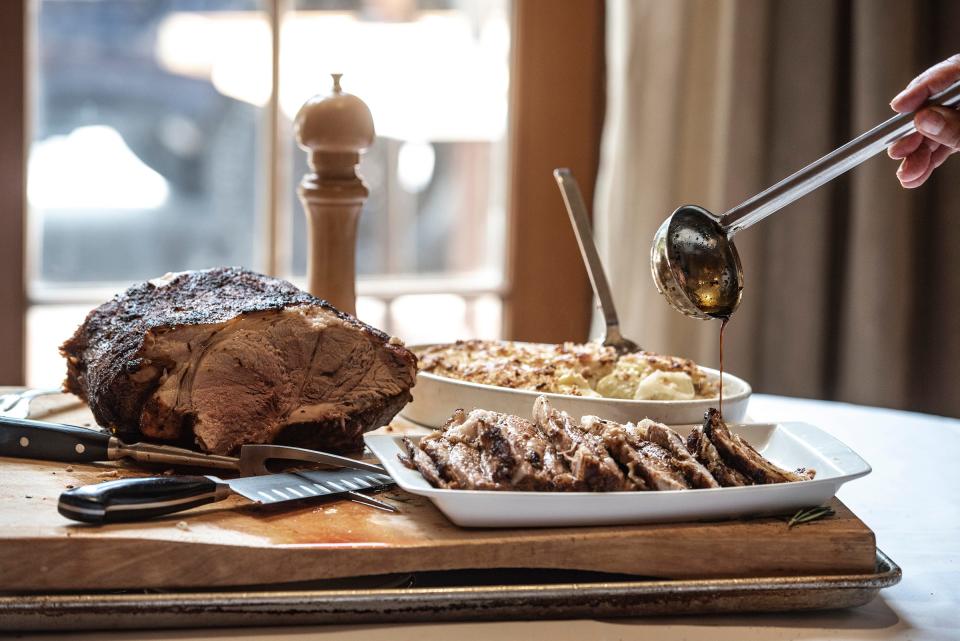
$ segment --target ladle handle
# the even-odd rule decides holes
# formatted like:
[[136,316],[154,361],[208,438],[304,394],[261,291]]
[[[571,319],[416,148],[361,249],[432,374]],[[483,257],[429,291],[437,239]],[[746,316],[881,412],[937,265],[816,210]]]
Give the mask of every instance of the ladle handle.
[[[886,121],[730,210],[718,220],[729,236],[756,223],[882,151],[898,140],[916,131],[913,112],[898,115]],[[960,80],[947,89],[931,97],[925,106],[936,105],[951,107],[960,105]]]
[[612,295],[594,240],[584,201],[577,182],[568,168],[557,168],[553,173],[559,187],[573,226],[580,250],[587,267],[588,273],[594,292],[599,300],[609,337],[611,329],[619,333],[619,322]]

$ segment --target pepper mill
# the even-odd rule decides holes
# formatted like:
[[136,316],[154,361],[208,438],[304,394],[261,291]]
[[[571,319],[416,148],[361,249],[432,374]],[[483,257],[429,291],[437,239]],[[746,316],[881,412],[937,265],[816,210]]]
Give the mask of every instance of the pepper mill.
[[332,74],[333,86],[330,95],[311,97],[299,110],[294,123],[298,145],[308,153],[308,162],[311,173],[305,174],[298,188],[298,194],[307,216],[308,243],[308,290],[313,295],[326,300],[342,311],[355,315],[355,263],[357,224],[362,206],[370,192],[356,170],[361,154],[373,143],[375,134],[371,111],[359,97],[343,92],[340,85],[341,74]]

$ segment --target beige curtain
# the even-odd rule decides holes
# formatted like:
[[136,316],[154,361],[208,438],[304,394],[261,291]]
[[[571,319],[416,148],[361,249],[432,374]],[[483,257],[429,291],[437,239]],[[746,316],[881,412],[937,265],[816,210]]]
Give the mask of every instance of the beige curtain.
[[[699,204],[718,214],[892,115],[887,102],[918,72],[960,50],[960,2],[861,0],[857,2],[790,0],[608,0],[607,25],[608,104],[596,198],[596,230],[627,335],[651,349],[687,356],[712,367],[717,365],[719,323],[689,320],[668,307],[654,289],[648,266],[649,241],[661,221],[680,204]],[[954,157],[920,190],[904,191],[893,176],[897,164],[884,156],[873,159],[736,237],[747,278],[741,308],[728,327],[727,368],[751,381],[757,391],[856,402],[960,416],[960,157]]]

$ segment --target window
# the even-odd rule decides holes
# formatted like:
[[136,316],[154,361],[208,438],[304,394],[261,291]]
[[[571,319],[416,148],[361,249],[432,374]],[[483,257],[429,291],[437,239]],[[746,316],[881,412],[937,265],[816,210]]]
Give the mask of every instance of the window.
[[[589,287],[550,172],[560,165],[574,169],[589,203],[597,167],[603,108],[603,0],[162,0],[9,0],[0,3],[0,103],[0,351],[0,384],[35,384],[54,383],[64,368],[55,348],[91,308],[131,282],[162,272],[231,262],[302,280],[302,214],[292,194],[305,158],[293,145],[288,119],[304,96],[325,90],[330,82],[320,64],[343,64],[344,87],[370,101],[381,135],[361,166],[374,192],[363,218],[358,309],[362,317],[411,341],[497,335],[539,341],[584,340],[589,323]],[[309,35],[322,22],[333,48]],[[376,83],[363,74],[389,68]],[[422,45],[435,36],[435,49]]]
[[[413,343],[500,335],[506,229],[506,145],[510,36],[507,0],[300,0],[287,11],[283,0],[32,0],[33,57],[28,73],[31,130],[27,172],[28,385],[55,384],[63,371],[56,349],[92,307],[132,282],[175,271],[236,263],[303,283],[306,262],[304,216],[294,190],[306,169],[305,154],[294,145],[289,123],[309,96],[330,89],[329,71],[344,72],[344,89],[363,98],[372,109],[379,137],[360,165],[372,193],[361,217],[358,245],[358,316]],[[279,93],[273,94],[273,24],[279,28]]]

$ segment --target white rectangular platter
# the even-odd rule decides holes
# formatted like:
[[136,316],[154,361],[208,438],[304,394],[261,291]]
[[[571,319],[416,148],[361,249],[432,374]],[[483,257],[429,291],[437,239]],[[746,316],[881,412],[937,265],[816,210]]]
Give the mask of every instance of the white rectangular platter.
[[[401,488],[408,492],[429,498],[452,522],[463,527],[546,527],[632,524],[719,519],[792,512],[799,509],[826,504],[845,482],[867,475],[872,470],[864,460],[846,445],[815,426],[802,423],[729,424],[730,429],[742,437],[771,461],[785,469],[812,468],[817,472],[814,480],[789,483],[728,488],[630,492],[530,492],[453,490],[433,488],[419,472],[405,467],[397,456],[403,452],[400,436],[373,434],[365,436],[366,443]],[[694,426],[674,426],[684,438]]]

